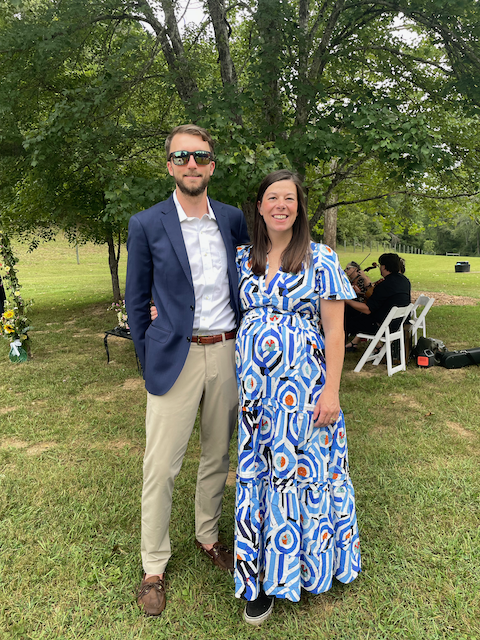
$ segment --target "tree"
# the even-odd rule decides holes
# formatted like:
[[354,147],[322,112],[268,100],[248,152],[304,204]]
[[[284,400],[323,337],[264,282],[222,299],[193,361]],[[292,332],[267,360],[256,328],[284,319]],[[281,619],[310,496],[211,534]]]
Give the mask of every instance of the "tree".
[[[93,235],[108,242],[125,231],[128,215],[160,198],[167,191],[160,145],[169,127],[189,119],[207,127],[218,140],[218,163],[210,194],[243,207],[251,227],[255,203],[251,202],[257,184],[266,172],[286,165],[305,176],[312,227],[327,229],[326,240],[335,245],[336,224],[329,224],[329,212],[374,201],[388,216],[394,210],[382,201],[402,193],[428,198],[453,196],[478,192],[477,112],[480,8],[466,0],[453,4],[447,0],[401,0],[397,2],[326,0],[321,4],[300,0],[261,0],[228,8],[223,0],[206,0],[207,23],[180,31],[174,0],[160,0],[158,7],[151,0],[52,0],[48,2],[11,0],[2,8],[0,66],[3,82],[0,88],[0,125],[6,141],[0,151],[11,155],[16,148],[22,160],[10,201],[4,199],[4,209],[26,220],[38,221],[38,213],[30,214],[32,194],[39,184],[45,195],[44,222],[52,210],[54,220],[63,228],[96,230]],[[404,39],[402,27],[407,27],[416,37]],[[454,114],[456,125],[452,128],[446,114]]]
[[[114,299],[118,300],[121,296],[118,280],[118,263],[121,243],[126,238],[126,225],[131,214],[165,195],[164,169],[158,158],[164,132],[170,128],[172,111],[155,109],[155,101],[160,99],[165,73],[162,60],[152,56],[150,38],[140,26],[108,23],[109,29],[93,22],[88,29],[80,29],[80,14],[72,13],[77,3],[71,3],[58,21],[58,7],[53,4],[32,16],[30,8],[25,5],[23,13],[12,16],[9,25],[10,50],[1,59],[3,75],[11,82],[0,97],[8,117],[1,120],[2,128],[13,140],[4,146],[4,164],[10,167],[3,177],[1,194],[2,227],[25,235],[57,226],[78,242],[89,240],[107,244]],[[37,38],[28,46],[20,46],[25,34],[37,29]],[[22,131],[19,145],[10,131]],[[70,19],[75,27],[66,27]],[[13,120],[17,128],[10,128]]]

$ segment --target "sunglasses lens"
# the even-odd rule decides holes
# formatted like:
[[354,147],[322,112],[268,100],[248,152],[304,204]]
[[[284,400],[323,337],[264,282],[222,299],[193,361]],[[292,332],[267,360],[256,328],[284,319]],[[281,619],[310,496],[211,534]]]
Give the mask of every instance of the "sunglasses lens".
[[173,163],[177,166],[180,166],[188,164],[188,163],[190,156],[189,152],[185,151],[177,151],[171,153],[171,159]]
[[198,151],[193,153],[195,161],[199,165],[206,165],[210,163],[211,159],[210,153],[206,151]]
[[171,152],[170,157],[173,163],[177,166],[183,166],[188,164],[191,155],[193,155],[195,162],[199,165],[208,165],[211,161],[211,156],[210,152],[201,150],[192,152],[182,150],[180,151]]

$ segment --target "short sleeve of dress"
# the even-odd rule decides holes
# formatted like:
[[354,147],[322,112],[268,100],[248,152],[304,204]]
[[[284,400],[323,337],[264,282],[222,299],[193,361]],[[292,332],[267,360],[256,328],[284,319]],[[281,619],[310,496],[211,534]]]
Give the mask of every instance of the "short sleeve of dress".
[[250,245],[240,245],[236,247],[236,257],[237,273],[240,279],[244,264],[248,261],[250,251]]
[[312,244],[313,254],[313,264],[315,271],[315,277],[316,287],[321,299],[334,300],[338,300],[353,299],[357,296],[339,262],[338,256],[331,248],[326,245],[320,244]]

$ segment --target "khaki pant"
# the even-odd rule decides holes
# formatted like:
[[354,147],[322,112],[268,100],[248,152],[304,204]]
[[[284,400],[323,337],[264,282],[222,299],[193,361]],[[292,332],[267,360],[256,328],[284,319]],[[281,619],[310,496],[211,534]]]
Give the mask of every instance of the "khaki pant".
[[145,572],[151,574],[163,574],[171,554],[169,527],[174,482],[181,468],[182,462],[194,424],[199,406],[201,407],[200,426],[201,455],[197,479],[195,503],[195,530],[197,541],[207,544],[216,542],[218,538],[218,522],[221,512],[221,503],[229,466],[228,448],[236,421],[238,400],[234,366],[235,340],[230,340],[210,345],[199,345],[192,343],[182,372],[172,388],[164,396],[147,395],[146,428],[146,446],[144,460],[144,475],[142,499],[142,523],[141,542],[143,567]]

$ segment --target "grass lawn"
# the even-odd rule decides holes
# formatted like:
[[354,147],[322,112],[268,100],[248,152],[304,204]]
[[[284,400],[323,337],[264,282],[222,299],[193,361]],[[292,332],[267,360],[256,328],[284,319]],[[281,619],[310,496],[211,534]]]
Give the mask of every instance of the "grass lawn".
[[[406,260],[406,274],[410,279],[413,290],[421,290],[444,293],[459,296],[469,296],[480,299],[480,257],[430,256],[398,253]],[[374,253],[353,251],[347,247],[347,252],[340,245],[338,254],[342,265],[345,266],[351,259],[361,264],[364,259],[362,267],[369,267],[373,261],[378,262],[378,258],[382,251]],[[455,265],[457,261],[468,261],[470,265],[470,273],[455,273]],[[368,274],[374,282],[381,277],[378,269],[374,269]]]
[[[116,325],[115,314],[106,310],[112,299],[106,247],[81,246],[79,266],[74,251],[62,240],[29,254],[16,245],[21,260],[18,266],[23,296],[36,299],[31,311],[33,360],[20,366],[8,362],[8,343],[0,344],[3,365],[0,386],[0,639],[86,639],[117,640],[140,639],[377,640],[477,640],[480,636],[480,370],[474,367],[448,371],[439,367],[423,370],[410,363],[408,371],[388,378],[384,367],[367,364],[359,375],[352,372],[359,354],[347,354],[341,391],[348,432],[351,473],[355,488],[363,558],[363,572],[355,582],[346,586],[336,582],[330,592],[319,596],[303,595],[299,604],[278,601],[270,619],[258,630],[242,622],[243,603],[234,598],[232,579],[209,565],[194,547],[194,484],[199,451],[198,438],[193,436],[175,490],[171,530],[173,554],[167,572],[167,608],[159,620],[141,616],[133,598],[140,579],[140,502],[144,437],[145,391],[137,370],[131,341],[109,338],[111,361],[108,366],[103,345],[104,331]],[[475,297],[477,306],[434,306],[427,317],[427,334],[443,340],[449,347],[480,346],[480,258],[469,258],[471,274],[454,274],[455,257],[405,255],[413,289]],[[228,481],[221,523],[222,538],[231,544],[233,536],[234,484]],[[340,252],[342,264],[362,256]],[[232,441],[232,472],[235,467],[235,445]]]

